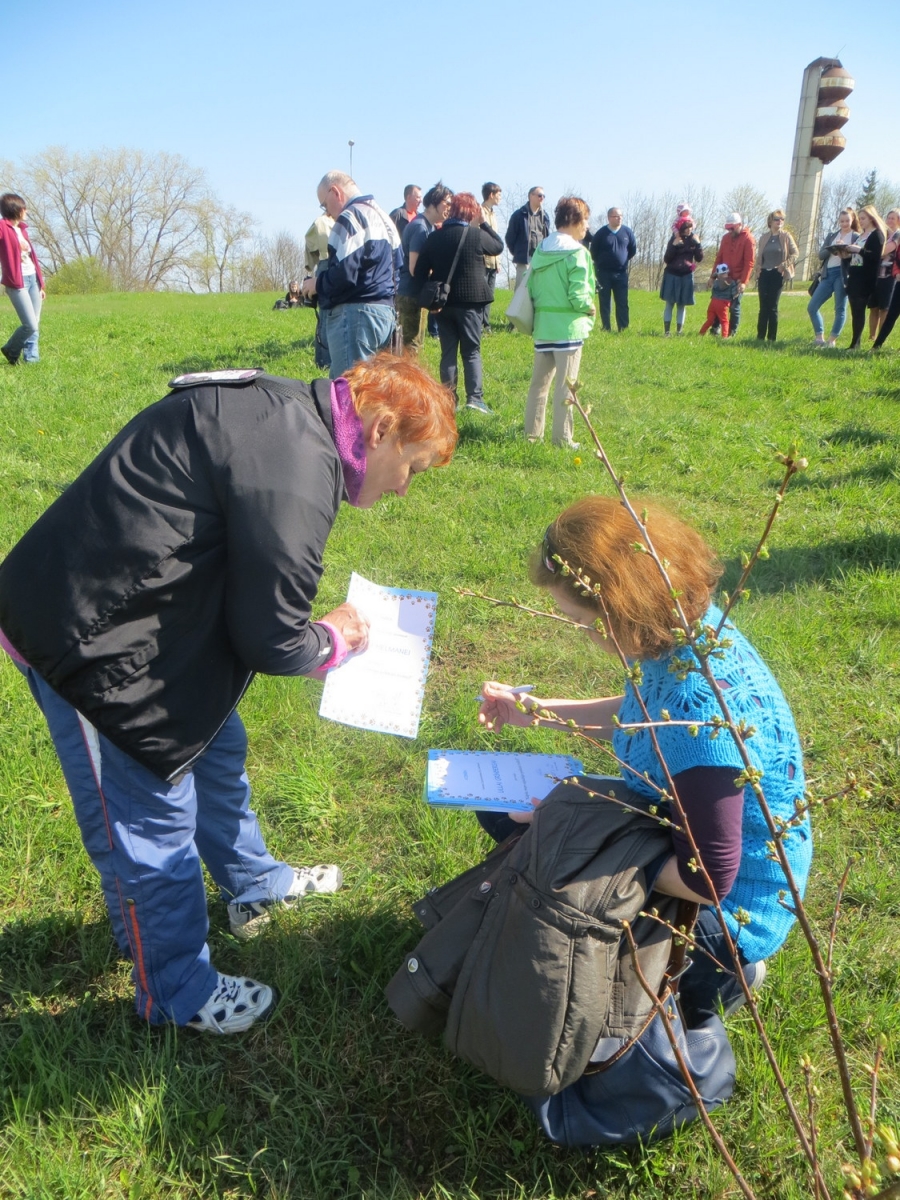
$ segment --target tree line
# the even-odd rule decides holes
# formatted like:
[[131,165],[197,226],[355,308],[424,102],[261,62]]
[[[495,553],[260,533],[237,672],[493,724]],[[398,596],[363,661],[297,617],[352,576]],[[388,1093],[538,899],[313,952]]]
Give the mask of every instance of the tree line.
[[[262,238],[253,214],[222,203],[211,190],[204,171],[191,166],[181,155],[126,149],[75,152],[52,146],[17,165],[0,162],[0,190],[20,192],[27,200],[31,233],[51,280],[52,291],[181,290],[196,292],[270,291],[283,289],[289,280],[303,277],[303,241],[287,230]],[[663,258],[678,202],[690,204],[700,240],[711,247],[721,237],[724,215],[736,210],[756,236],[765,230],[767,213],[777,205],[751,184],[742,184],[720,195],[712,187],[687,187],[682,191],[630,192],[610,200],[623,208],[625,223],[634,230],[638,249],[631,270],[632,287],[658,288],[664,268]],[[849,170],[836,174],[824,171],[816,243],[836,226],[840,208],[873,203],[881,214],[900,205],[900,187],[876,173]],[[500,222],[525,201],[527,187],[505,187]],[[605,222],[606,208],[592,205],[595,229]]]
[[53,291],[154,290],[183,290],[197,292],[258,291],[282,289],[290,278],[302,277],[303,253],[301,244],[288,231],[266,238],[256,235],[257,220],[250,213],[222,203],[211,189],[203,170],[193,167],[181,155],[121,149],[82,153],[52,146],[17,165],[0,162],[0,189],[20,193],[27,201],[29,227]]

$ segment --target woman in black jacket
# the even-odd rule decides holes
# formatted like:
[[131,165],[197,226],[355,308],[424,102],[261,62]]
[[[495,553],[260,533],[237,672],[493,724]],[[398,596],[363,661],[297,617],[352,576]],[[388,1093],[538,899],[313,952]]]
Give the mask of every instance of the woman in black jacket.
[[693,221],[686,217],[678,221],[675,232],[669,240],[664,257],[665,267],[660,294],[665,303],[664,318],[665,337],[670,335],[673,307],[677,310],[677,332],[682,333],[686,306],[694,306],[694,272],[697,264],[703,260],[703,252],[700,242],[694,235]]
[[849,349],[859,349],[862,335],[865,328],[867,305],[874,295],[877,275],[885,241],[886,227],[873,205],[868,205],[861,209],[858,215],[862,232],[856,243],[842,254],[845,285],[852,318],[852,341]]
[[273,904],[294,904],[307,892],[334,892],[343,878],[337,865],[297,868],[270,855],[250,804],[245,731],[235,707],[255,674],[318,676],[367,644],[368,621],[349,603],[311,620],[325,545],[342,500],[367,509],[388,493],[404,496],[414,474],[450,460],[458,432],[448,392],[410,359],[382,354],[354,366],[343,378],[305,383],[253,371],[215,372],[174,379],[172,395],[141,410],[32,526],[0,565],[0,646],[16,661],[46,718],[73,801],[86,850],[98,869],[117,943],[133,964],[136,1010],[150,1024],[172,1023],[216,1034],[241,1033],[272,1010],[276,993],[258,980],[219,973],[210,960],[204,862],[226,901],[231,934],[242,941],[262,930]]
[[[483,371],[481,357],[481,341],[485,308],[493,299],[485,268],[485,255],[502,254],[503,242],[483,219],[482,207],[472,193],[458,193],[453,197],[447,222],[429,237],[416,263],[414,279],[419,287],[430,279],[450,283],[448,303],[438,312],[438,324],[441,346],[440,378],[457,394],[458,367],[457,352],[462,356],[467,408],[486,414],[492,413],[483,400]],[[454,269],[453,261],[461,242],[462,246]]]

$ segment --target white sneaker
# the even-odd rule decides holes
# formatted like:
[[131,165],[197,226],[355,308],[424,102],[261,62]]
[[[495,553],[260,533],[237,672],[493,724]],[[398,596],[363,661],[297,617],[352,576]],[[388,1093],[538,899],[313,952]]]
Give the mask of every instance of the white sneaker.
[[193,1018],[188,1022],[186,1027],[194,1030],[218,1034],[232,1034],[244,1032],[256,1022],[270,1016],[276,1002],[276,993],[271,987],[248,978],[230,976],[219,974],[217,986],[210,998]]
[[248,940],[258,935],[270,920],[270,909],[274,904],[291,907],[308,894],[324,894],[336,892],[343,884],[343,876],[340,868],[332,864],[320,864],[311,868],[305,867],[294,868],[294,878],[287,894],[279,900],[263,900],[247,903],[234,902],[227,905],[231,933],[240,940]]

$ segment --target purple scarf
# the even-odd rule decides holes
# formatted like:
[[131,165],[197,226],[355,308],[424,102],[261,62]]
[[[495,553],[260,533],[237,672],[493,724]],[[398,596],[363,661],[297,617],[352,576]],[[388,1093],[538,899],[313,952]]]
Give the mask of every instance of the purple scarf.
[[350,388],[345,379],[339,378],[331,383],[331,404],[334,442],[342,465],[345,487],[350,504],[355,506],[358,502],[366,470],[366,456],[362,423],[354,407]]

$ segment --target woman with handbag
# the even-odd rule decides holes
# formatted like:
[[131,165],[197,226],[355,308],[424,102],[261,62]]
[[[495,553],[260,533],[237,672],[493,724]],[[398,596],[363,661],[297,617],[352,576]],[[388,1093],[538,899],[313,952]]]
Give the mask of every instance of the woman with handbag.
[[467,408],[490,416],[492,410],[484,403],[481,346],[485,307],[493,300],[485,269],[485,255],[502,254],[503,242],[484,220],[481,205],[472,193],[458,193],[452,198],[448,220],[426,240],[415,265],[414,279],[419,286],[419,300],[422,306],[436,312],[441,346],[440,379],[450,387],[460,404],[457,392],[458,374],[457,355],[461,354]]
[[[566,509],[548,528],[531,570],[532,582],[549,592],[559,611],[581,625],[591,641],[611,652],[611,642],[599,628],[604,618],[600,601],[584,592],[569,568],[576,569],[600,588],[614,636],[630,663],[641,665],[636,684],[655,731],[708,880],[697,870],[694,849],[683,829],[672,829],[671,849],[655,865],[653,888],[701,905],[694,939],[727,969],[719,972],[709,957],[698,950],[681,982],[680,997],[688,1028],[701,1023],[723,1006],[728,1013],[744,1000],[708,886],[717,893],[747,981],[757,987],[765,974],[765,960],[779,949],[793,924],[793,913],[780,900],[787,883],[780,865],[770,857],[767,827],[753,786],[736,781],[745,769],[733,737],[708,723],[722,714],[690,648],[679,647],[672,631],[672,602],[669,588],[649,555],[634,553],[640,536],[632,518],[615,496],[589,496]],[[804,806],[803,754],[791,712],[778,684],[753,647],[728,620],[714,668],[733,720],[755,727],[745,746],[754,766],[762,773],[765,798],[776,821],[797,821],[783,844],[801,894],[806,886],[812,854],[811,828]],[[623,695],[597,699],[542,699],[500,683],[485,682],[479,720],[487,729],[500,730],[505,724],[562,729],[569,720],[589,729],[592,737],[611,741],[627,786],[667,811],[659,793],[669,785],[646,728],[628,729],[646,722],[633,686]],[[700,534],[659,506],[647,505],[644,521],[689,622],[702,621],[705,630],[716,630],[723,616],[712,600],[722,567]],[[517,828],[511,816],[479,813],[481,825],[499,842]],[[542,711],[559,719],[539,718]]]
[[807,310],[813,326],[816,346],[825,346],[824,325],[819,310],[830,296],[834,295],[834,316],[828,343],[829,347],[834,348],[846,321],[847,298],[843,275],[840,247],[854,245],[860,232],[859,220],[854,209],[848,206],[840,211],[838,228],[827,235],[819,251],[820,267],[810,287],[811,298]]
[[844,282],[851,311],[852,333],[851,350],[859,349],[866,322],[866,310],[875,293],[878,270],[886,237],[886,226],[873,206],[867,205],[859,211],[861,233],[850,252],[842,251]]
[[756,263],[759,310],[757,339],[775,341],[777,337],[778,321],[778,307],[785,280],[794,278],[794,267],[799,252],[795,240],[785,228],[785,212],[779,208],[769,214],[767,220],[769,235],[760,239]]
[[552,439],[554,446],[577,450],[578,444],[573,441],[573,411],[568,402],[569,384],[577,380],[584,340],[592,329],[595,317],[595,278],[592,258],[583,243],[590,217],[590,209],[583,199],[573,196],[560,198],[555,211],[556,232],[543,239],[532,257],[528,277],[524,283],[532,300],[534,312],[533,327],[535,354],[532,378],[526,402],[525,430],[529,443],[543,440],[548,395],[555,376],[556,381],[553,400]]

